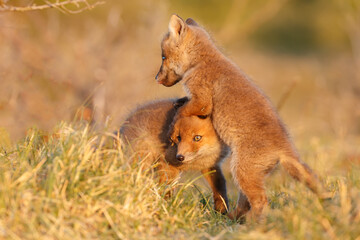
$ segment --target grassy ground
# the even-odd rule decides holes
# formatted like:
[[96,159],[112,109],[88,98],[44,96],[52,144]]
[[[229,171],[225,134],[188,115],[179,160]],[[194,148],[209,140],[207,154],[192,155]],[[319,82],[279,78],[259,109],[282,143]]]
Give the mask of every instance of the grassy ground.
[[[359,6],[355,0],[321,1],[261,1],[208,1],[205,7],[202,1],[132,0],[106,0],[106,5],[75,15],[65,15],[54,9],[38,12],[0,14],[0,239],[233,239],[360,239],[360,107],[360,98]],[[211,191],[203,179],[196,173],[186,174],[176,185],[177,193],[167,199],[162,198],[168,186],[159,186],[151,171],[145,172],[137,164],[131,165],[120,149],[108,149],[101,147],[111,131],[118,127],[135,105],[155,99],[184,96],[180,83],[170,89],[156,84],[154,78],[161,64],[160,42],[172,13],[177,13],[184,18],[191,17],[207,28],[222,51],[240,67],[269,96],[286,124],[304,161],[311,166],[334,196],[330,201],[321,202],[301,184],[295,182],[280,168],[267,180],[267,192],[270,203],[263,223],[240,225],[213,211]],[[83,105],[94,109],[96,123],[112,122],[108,130],[96,130],[84,125],[64,123],[54,128],[60,121],[71,121],[77,109]],[[237,191],[231,179],[227,161],[224,166],[232,209],[236,200]],[[7,1],[9,5],[20,3],[27,4],[33,1]],[[33,125],[53,135],[35,129],[27,131]]]
[[[276,171],[270,178],[268,184],[269,208],[262,223],[241,225],[213,211],[211,192],[198,176],[193,174],[179,182],[175,183],[176,193],[167,199],[163,196],[166,189],[174,186],[159,186],[151,171],[142,169],[138,164],[130,164],[128,159],[124,156],[121,149],[113,149],[104,147],[109,135],[106,131],[93,130],[89,126],[80,124],[72,125],[63,123],[53,130],[54,134],[50,137],[35,129],[29,131],[26,137],[15,145],[3,144],[0,155],[0,239],[360,239],[360,169],[355,160],[351,160],[348,165],[343,167],[345,173],[334,176],[322,176],[324,184],[334,193],[333,199],[321,202],[305,187],[289,178],[281,171]],[[318,144],[313,144],[308,147],[310,152],[317,154],[320,162],[327,158],[325,150]],[[230,185],[230,195],[232,208],[236,199],[236,191]],[[7,142],[6,132],[2,130],[1,139],[2,143]]]

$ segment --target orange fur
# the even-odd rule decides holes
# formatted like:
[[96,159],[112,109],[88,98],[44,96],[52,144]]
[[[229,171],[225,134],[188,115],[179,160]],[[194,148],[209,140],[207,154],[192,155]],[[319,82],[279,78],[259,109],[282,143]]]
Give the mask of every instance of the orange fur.
[[163,57],[163,61],[159,72],[156,78],[159,83],[169,87],[181,81],[190,98],[189,102],[180,108],[173,122],[173,126],[170,132],[172,138],[175,142],[179,132],[182,128],[181,124],[182,118],[197,115],[210,115],[215,129],[220,138],[231,148],[232,154],[231,167],[233,176],[241,191],[236,209],[229,216],[236,219],[247,213],[251,207],[250,216],[258,220],[267,202],[264,186],[265,176],[280,162],[295,179],[302,181],[313,191],[318,194],[321,190],[321,185],[315,175],[306,164],[301,161],[282,121],[268,99],[254,83],[233,63],[220,52],[212,42],[208,33],[191,19],[184,21],[176,15],[172,15],[169,25],[169,32],[164,38],[161,44]]
[[[177,110],[172,106],[179,103],[172,100],[161,100],[144,105],[134,111],[126,120],[120,131],[123,141],[129,142],[133,152],[137,153],[136,159],[144,159],[143,165],[146,169],[156,162],[158,162],[158,169],[160,182],[169,183],[175,179],[181,172],[191,170],[201,171],[205,176],[213,192],[215,209],[223,213],[227,212],[226,182],[220,167],[222,161],[227,154],[227,148],[219,139],[213,127],[210,119],[201,119],[195,116],[184,118],[179,122],[181,129],[178,133],[180,140],[176,145],[172,145],[168,140],[167,133]],[[196,141],[193,139],[197,136]],[[208,172],[213,171],[213,173]]]

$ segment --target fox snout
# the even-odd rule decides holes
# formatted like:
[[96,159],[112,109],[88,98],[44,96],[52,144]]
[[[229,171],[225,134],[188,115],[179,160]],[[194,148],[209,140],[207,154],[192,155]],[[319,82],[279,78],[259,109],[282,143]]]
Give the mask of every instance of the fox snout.
[[167,78],[166,74],[167,75],[163,69],[163,65],[162,64],[158,72],[155,77],[155,81],[156,80],[158,84],[161,84],[165,86],[171,86],[167,84]]
[[197,151],[198,151],[193,144],[190,143],[190,144],[186,142],[186,139],[183,140],[179,141],[177,144],[176,161],[179,163],[187,163],[193,161],[195,157],[196,159]]
[[176,158],[179,162],[181,162],[185,160],[185,157],[183,155],[179,154],[178,155],[177,153]]
[[182,77],[174,72],[173,70],[168,70],[170,69],[165,70],[162,65],[160,68],[160,69],[155,78],[157,82],[158,83],[163,85],[167,87],[170,87],[174,85],[182,79]]

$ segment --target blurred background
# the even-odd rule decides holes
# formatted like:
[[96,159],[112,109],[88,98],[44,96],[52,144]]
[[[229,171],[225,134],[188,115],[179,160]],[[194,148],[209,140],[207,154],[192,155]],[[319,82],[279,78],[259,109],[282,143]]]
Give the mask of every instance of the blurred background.
[[[281,116],[287,125],[302,155],[316,158],[316,153],[310,151],[316,147],[323,154],[327,154],[324,159],[337,159],[335,164],[360,163],[360,5],[358,0],[225,0],[221,1],[209,0],[169,0],[108,0],[104,4],[77,14],[65,14],[55,9],[23,12],[0,12],[0,126],[3,133],[9,134],[13,142],[25,135],[27,129],[35,126],[48,132],[62,120],[71,121],[76,118],[76,112],[82,108],[83,118],[92,118],[99,125],[110,119],[112,128],[119,127],[123,119],[134,107],[149,100],[185,96],[180,84],[169,89],[157,84],[154,78],[161,64],[160,42],[167,29],[169,18],[173,12],[185,19],[191,17],[207,29],[215,40],[218,47],[260,86],[278,108]],[[27,4],[31,1],[10,1],[8,5]],[[319,167],[329,167],[325,161]]]

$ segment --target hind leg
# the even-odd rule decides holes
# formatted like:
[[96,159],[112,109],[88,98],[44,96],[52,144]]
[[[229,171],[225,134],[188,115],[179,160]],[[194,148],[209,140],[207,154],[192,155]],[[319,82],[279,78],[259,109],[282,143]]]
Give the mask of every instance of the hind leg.
[[[202,170],[202,173],[209,184],[213,192],[213,196],[214,200],[215,210],[220,212],[224,214],[228,211],[228,202],[226,188],[226,181],[222,172],[220,166],[215,166],[213,167],[208,169]],[[211,173],[208,172],[213,171],[215,170],[215,172]]]
[[243,218],[250,209],[250,204],[245,194],[240,190],[240,191],[235,209],[231,212],[228,215],[230,219],[235,220]]
[[267,199],[265,191],[264,181],[267,174],[274,168],[278,161],[278,158],[274,155],[270,155],[266,154],[251,156],[247,153],[236,151],[234,152],[231,162],[232,173],[235,180],[242,192],[240,194],[236,209],[228,216],[237,219],[245,214],[248,215],[245,217],[259,221],[264,208],[267,206]]
[[[244,196],[241,195],[237,204],[238,204],[236,208],[236,213],[231,215],[236,215],[236,219],[240,217],[247,212],[246,218],[252,219],[256,221],[259,220],[264,208],[267,204],[267,198],[265,193],[264,180],[264,175],[261,175],[261,173],[253,173],[249,174],[238,172],[236,178],[238,182],[241,187],[243,194],[247,197],[247,201],[244,200]],[[250,210],[248,213],[249,206],[250,204]]]

